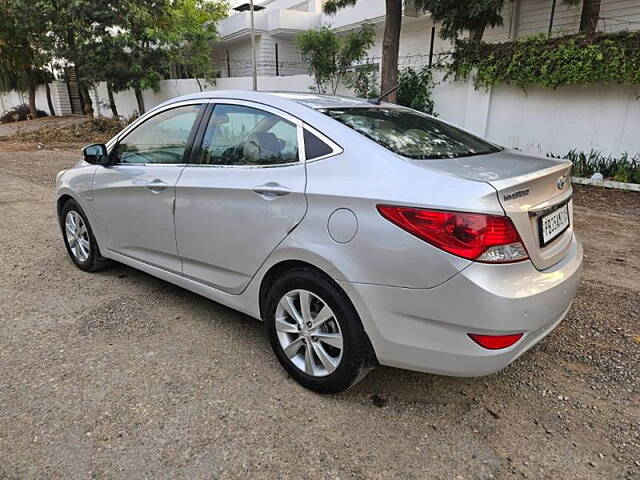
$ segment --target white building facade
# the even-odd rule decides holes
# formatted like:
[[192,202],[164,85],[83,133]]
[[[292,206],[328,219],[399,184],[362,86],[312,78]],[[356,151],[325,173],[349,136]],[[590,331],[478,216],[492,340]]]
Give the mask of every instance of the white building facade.
[[[385,17],[385,0],[358,0],[355,6],[339,10],[334,16],[322,13],[323,0],[257,0],[255,4],[265,8],[254,13],[255,19],[258,76],[283,76],[307,73],[307,68],[295,44],[295,35],[300,32],[325,25],[340,33],[358,28],[365,23],[375,24],[376,28],[376,42],[369,52],[369,60],[380,61]],[[487,29],[482,40],[490,42],[508,41],[520,37],[551,31],[555,35],[577,33],[579,27],[582,2],[570,6],[562,0],[506,0],[502,14],[504,21],[503,26]],[[251,76],[250,13],[231,10],[231,15],[219,23],[220,42],[214,51],[214,61],[222,77]],[[450,50],[451,45],[438,36],[439,27],[432,20],[428,13],[417,10],[411,0],[404,1],[399,58],[400,67],[427,64],[431,48],[431,30],[435,26],[436,34],[434,40],[433,50],[435,57]],[[602,0],[598,30],[604,32],[640,29],[640,0]],[[246,0],[231,0],[231,8],[246,3]]]

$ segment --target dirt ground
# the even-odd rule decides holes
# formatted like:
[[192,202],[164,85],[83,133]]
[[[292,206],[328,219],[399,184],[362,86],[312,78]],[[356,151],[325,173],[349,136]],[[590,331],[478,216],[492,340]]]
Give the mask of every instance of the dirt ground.
[[66,115],[68,116],[43,117],[32,120],[0,124],[0,138],[12,136],[19,132],[32,132],[45,126],[53,128],[68,127],[84,122],[87,119],[83,116],[75,115]]
[[259,322],[191,293],[119,264],[97,274],[82,273],[68,260],[53,213],[54,174],[78,160],[78,153],[46,150],[14,151],[8,142],[0,143],[0,397],[0,478],[61,478],[424,479],[503,479],[507,478],[640,479],[640,194],[615,192],[593,187],[575,188],[575,224],[586,251],[583,282],[568,318],[540,344],[499,374],[473,379],[450,378],[380,367],[354,388],[337,396],[320,396],[303,389],[286,376],[274,358]]

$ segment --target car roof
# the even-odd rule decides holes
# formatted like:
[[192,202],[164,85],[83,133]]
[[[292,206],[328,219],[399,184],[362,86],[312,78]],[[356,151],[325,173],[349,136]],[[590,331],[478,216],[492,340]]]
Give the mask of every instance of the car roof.
[[371,107],[375,105],[368,101],[360,98],[336,95],[328,95],[309,92],[256,91],[236,90],[209,90],[174,98],[162,104],[164,105],[186,100],[213,98],[227,98],[251,100],[268,104],[276,100],[281,99],[291,101],[313,109],[331,108],[362,107],[367,106]]
[[285,92],[275,91],[267,93],[294,101],[315,109],[324,108],[340,108],[362,106],[372,106],[371,102],[361,98],[345,96],[320,94],[307,92]]

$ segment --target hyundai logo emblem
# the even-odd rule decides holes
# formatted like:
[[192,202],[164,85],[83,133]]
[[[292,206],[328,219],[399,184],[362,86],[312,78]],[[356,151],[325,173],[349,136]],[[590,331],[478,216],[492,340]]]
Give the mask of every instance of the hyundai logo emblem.
[[564,187],[566,183],[566,176],[562,175],[563,176],[560,176],[557,182],[557,186],[559,190],[562,190]]

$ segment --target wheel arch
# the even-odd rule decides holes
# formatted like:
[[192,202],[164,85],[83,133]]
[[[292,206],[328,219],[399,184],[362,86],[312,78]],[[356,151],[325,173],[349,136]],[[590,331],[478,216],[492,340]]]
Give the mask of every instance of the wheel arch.
[[62,210],[65,204],[70,200],[76,200],[73,196],[68,193],[62,193],[56,200],[56,210],[57,216],[60,221],[61,218]]
[[269,288],[274,279],[288,271],[297,268],[307,268],[315,271],[320,274],[339,289],[344,295],[362,322],[369,353],[369,360],[373,365],[378,364],[377,356],[374,349],[361,314],[358,310],[354,301],[341,285],[334,278],[321,268],[309,262],[297,259],[286,259],[278,262],[270,266],[266,273],[262,276],[258,293],[259,312],[260,317],[264,322],[264,315],[265,303]]

